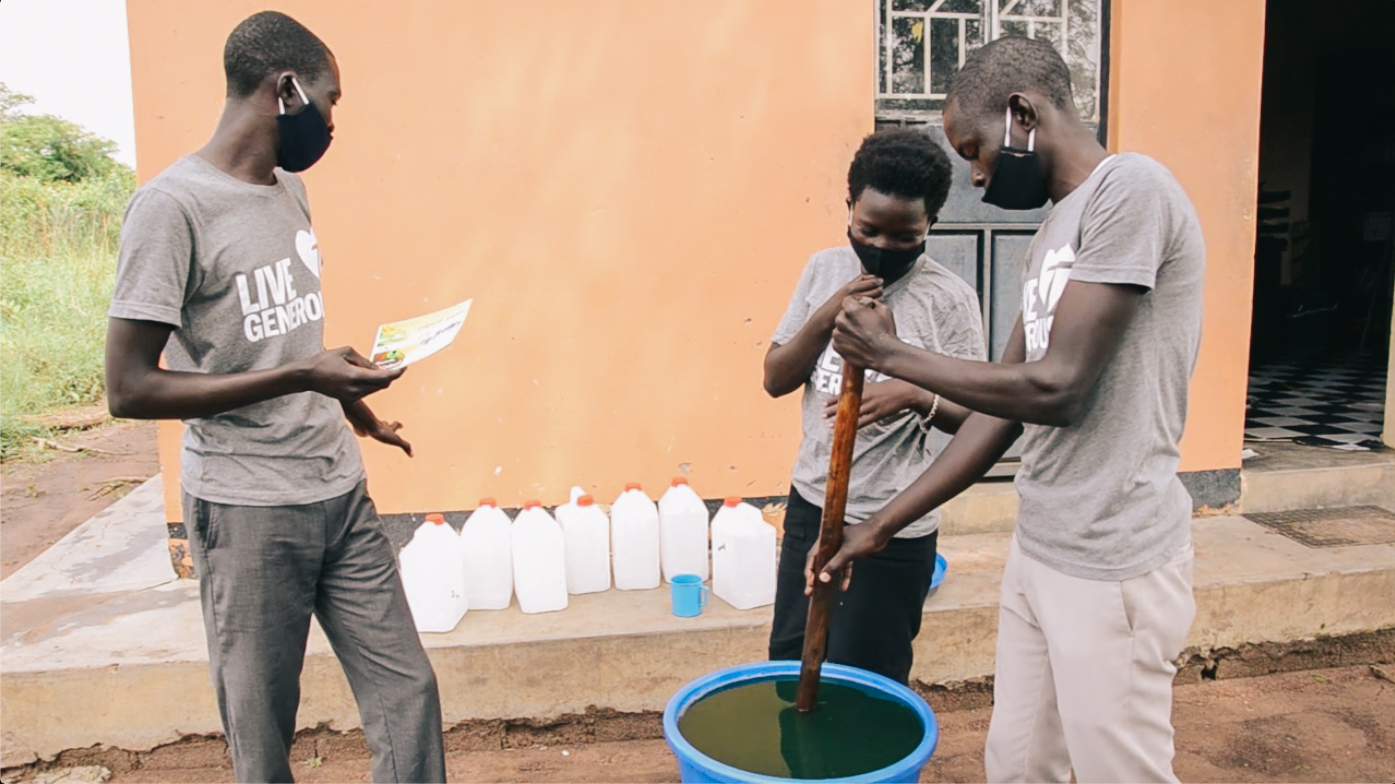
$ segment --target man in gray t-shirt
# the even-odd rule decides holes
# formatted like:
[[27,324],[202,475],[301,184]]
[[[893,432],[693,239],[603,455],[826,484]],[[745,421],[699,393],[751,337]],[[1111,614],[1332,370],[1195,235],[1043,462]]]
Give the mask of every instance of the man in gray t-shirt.
[[[109,312],[111,318],[167,325],[172,329],[164,354],[169,371],[213,376],[274,370],[323,352],[324,302],[319,288],[322,263],[302,181],[293,173],[277,171],[271,184],[246,182],[228,174],[197,153],[184,156],[139,189],[130,201],[122,233],[116,286]],[[222,504],[285,506],[312,503],[346,494],[365,478],[358,451],[340,400],[307,389],[209,415],[187,417],[181,461],[182,491],[201,499]]]
[[1014,210],[1054,205],[1031,243],[1023,283],[1022,313],[1000,364],[970,363],[898,341],[883,304],[847,302],[835,322],[834,347],[851,361],[935,392],[973,411],[938,460],[912,486],[861,525],[847,530],[843,549],[815,579],[832,581],[846,563],[878,552],[900,530],[976,481],[1025,432],[1022,466],[1015,481],[1022,501],[1003,579],[996,653],[994,708],[985,754],[987,780],[993,781],[1151,781],[1172,781],[1173,736],[1170,719],[1172,677],[1195,612],[1191,589],[1190,498],[1176,475],[1190,377],[1199,349],[1205,252],[1198,219],[1186,194],[1165,168],[1141,154],[1108,155],[1074,111],[1068,68],[1045,41],[1011,37],[991,42],[966,59],[945,101],[945,133],[991,204]]
[[393,554],[366,488],[364,470],[347,419],[358,433],[412,454],[396,423],[380,421],[362,400],[403,373],[376,369],[350,348],[323,350],[325,303],[320,286],[323,265],[302,181],[293,173],[313,165],[329,146],[333,107],[341,92],[337,65],[322,41],[283,13],[263,12],[246,19],[231,33],[223,55],[228,88],[222,120],[207,146],[180,159],[140,188],[130,201],[123,226],[115,291],[110,308],[106,370],[110,408],[117,417],[184,420],[187,426],[181,457],[184,520],[199,580],[212,680],[238,781],[290,781],[300,675],[312,615],[318,619],[343,667],[360,706],[375,781],[445,781],[441,716],[435,676],[415,631]]
[[1146,156],[1126,153],[1105,158],[1080,185],[1055,204],[1031,242],[1024,281],[1022,318],[1027,362],[1041,362],[1047,355],[1053,321],[1067,281],[1125,286],[1144,291],[1114,353],[1080,403],[1080,415],[1068,427],[1025,423],[1022,468],[1015,478],[1020,500],[1016,537],[1024,553],[1064,573],[1094,580],[1125,580],[1154,570],[1188,543],[1191,499],[1176,475],[1190,377],[1199,348],[1205,249],[1196,216],[1184,192],[1166,169]]
[[[893,312],[897,336],[909,345],[966,359],[986,358],[978,297],[963,280],[924,254],[925,238],[946,198],[951,170],[946,153],[923,133],[892,129],[865,138],[849,169],[849,245],[820,250],[809,259],[772,341],[765,363],[765,389],[776,397],[802,389],[802,437],[791,481],[769,651],[771,659],[800,659],[808,610],[804,571],[819,533],[831,455],[833,417],[840,392],[843,360],[830,343],[834,317],[848,295],[875,297]],[[827,660],[867,669],[905,683],[912,664],[912,644],[919,631],[924,602],[933,573],[939,513],[929,510],[896,533],[895,540],[859,567],[860,580],[839,595],[831,610],[827,646]],[[932,426],[952,433],[967,412],[905,382],[869,371],[850,473],[845,523],[859,527],[914,481],[934,460],[927,433]]]

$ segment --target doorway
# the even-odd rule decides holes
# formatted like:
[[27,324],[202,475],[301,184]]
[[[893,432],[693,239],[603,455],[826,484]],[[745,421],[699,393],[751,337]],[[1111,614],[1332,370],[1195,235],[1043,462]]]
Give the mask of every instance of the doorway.
[[1245,431],[1247,441],[1282,441],[1352,451],[1379,449],[1384,420],[1395,269],[1395,82],[1388,77],[1395,69],[1388,31],[1395,25],[1395,5],[1385,0],[1333,0],[1319,4],[1298,0],[1268,0],[1260,138],[1260,186],[1255,205],[1258,220],[1249,385]]

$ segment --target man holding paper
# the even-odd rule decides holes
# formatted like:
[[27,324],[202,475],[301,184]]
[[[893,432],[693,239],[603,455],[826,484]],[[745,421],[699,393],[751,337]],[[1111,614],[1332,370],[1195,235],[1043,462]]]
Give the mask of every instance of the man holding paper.
[[312,166],[330,145],[332,108],[340,96],[339,73],[332,54],[311,31],[283,14],[264,11],[240,23],[227,40],[223,59],[228,82],[224,113],[210,142],[177,161],[137,191],[126,212],[109,323],[106,369],[110,411],[123,418],[186,420],[181,479],[185,522],[199,579],[212,678],[238,781],[291,781],[290,753],[299,699],[299,680],[312,614],[318,619],[345,671],[359,705],[375,781],[445,781],[441,715],[436,678],[415,631],[391,549],[366,488],[364,469],[345,417],[359,434],[412,453],[397,424],[380,421],[362,400],[400,377],[406,368],[377,369],[350,347],[323,351],[321,261],[303,184],[294,173]]

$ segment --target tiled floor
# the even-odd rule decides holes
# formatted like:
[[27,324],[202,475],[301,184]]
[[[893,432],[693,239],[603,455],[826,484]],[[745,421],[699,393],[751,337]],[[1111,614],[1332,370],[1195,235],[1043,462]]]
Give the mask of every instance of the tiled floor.
[[1251,368],[1245,431],[1246,440],[1257,441],[1283,440],[1308,445],[1350,450],[1380,448],[1380,435],[1383,425],[1386,370],[1384,362],[1373,353],[1348,353],[1275,362]]

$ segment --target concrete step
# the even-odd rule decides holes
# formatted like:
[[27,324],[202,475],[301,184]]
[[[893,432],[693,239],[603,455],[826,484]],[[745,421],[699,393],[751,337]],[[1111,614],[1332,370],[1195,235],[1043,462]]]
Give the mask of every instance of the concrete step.
[[[1283,511],[1350,506],[1373,505],[1395,510],[1395,450],[1352,452],[1280,442],[1249,443],[1259,455],[1246,461],[1241,475],[1241,499],[1230,513]],[[941,536],[1012,532],[1016,519],[1018,498],[1010,480],[980,482],[944,506],[942,512]]]
[[978,483],[959,495],[941,508],[941,518],[940,537],[988,533],[1008,533],[1014,529],[1018,505],[1018,496],[1011,481],[998,480]]
[[[10,766],[97,744],[142,751],[187,735],[219,732],[195,583],[170,579],[158,478],[84,525],[0,585],[0,765]],[[656,711],[685,682],[720,667],[764,658],[771,609],[736,611],[715,598],[701,617],[683,620],[670,615],[666,589],[575,596],[565,612],[530,616],[511,610],[469,613],[453,633],[422,636],[438,673],[447,725],[472,719],[551,718],[596,707],[626,711]],[[1194,520],[1198,614],[1189,642],[1200,651],[1257,643],[1351,634],[1395,627],[1395,544],[1311,549],[1242,518],[1213,517]],[[962,681],[992,673],[998,590],[1010,532],[944,535],[940,546],[951,567],[944,583],[927,601],[913,676],[928,684]],[[301,727],[355,728],[359,719],[344,676],[318,628],[313,633],[302,681]]]
[[1395,450],[1352,452],[1280,442],[1249,442],[1248,446],[1260,454],[1246,461],[1242,474],[1241,510],[1245,512],[1264,512],[1369,505],[1395,510]]

